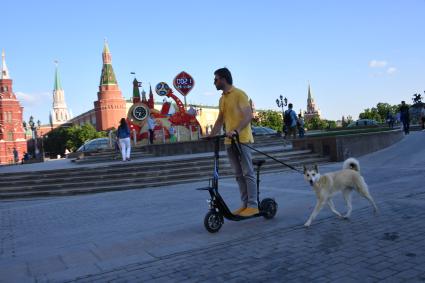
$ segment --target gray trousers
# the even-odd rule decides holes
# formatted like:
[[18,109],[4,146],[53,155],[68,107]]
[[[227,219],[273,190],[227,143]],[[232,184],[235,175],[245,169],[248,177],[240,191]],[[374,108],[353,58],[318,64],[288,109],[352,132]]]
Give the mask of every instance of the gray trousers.
[[242,204],[243,207],[249,207],[258,208],[257,197],[257,192],[255,175],[252,163],[252,159],[251,150],[246,147],[241,145],[241,154],[240,159],[237,152],[231,145],[226,145],[226,148],[229,160],[232,167],[236,176],[236,180],[239,186]]

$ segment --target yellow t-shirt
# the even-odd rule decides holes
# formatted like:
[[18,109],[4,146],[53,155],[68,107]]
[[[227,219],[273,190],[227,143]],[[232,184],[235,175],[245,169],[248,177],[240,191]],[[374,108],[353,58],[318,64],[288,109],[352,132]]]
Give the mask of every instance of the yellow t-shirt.
[[[233,87],[229,92],[223,93],[220,99],[219,104],[219,108],[223,115],[224,122],[225,126],[227,132],[234,130],[238,127],[243,118],[243,114],[240,110],[246,107],[251,107],[249,102],[248,97],[243,91],[237,88]],[[253,143],[254,141],[251,128],[251,124],[249,124],[239,132],[239,138],[241,143]],[[228,138],[225,139],[225,144],[231,144],[231,140]]]

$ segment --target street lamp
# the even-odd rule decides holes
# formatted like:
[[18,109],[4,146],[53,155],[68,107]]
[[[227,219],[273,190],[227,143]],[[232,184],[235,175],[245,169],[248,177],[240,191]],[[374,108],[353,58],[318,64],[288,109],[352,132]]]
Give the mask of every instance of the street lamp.
[[[34,121],[34,117],[32,116],[30,116],[29,125],[32,132],[32,137],[34,140],[34,157],[37,158],[39,151],[37,145],[37,134],[36,130],[37,130],[36,124]],[[38,127],[42,126],[41,125],[41,123],[38,119],[37,124]]]
[[285,131],[285,124],[284,117],[285,115],[284,111],[284,107],[287,106],[287,101],[288,101],[286,97],[284,99],[282,95],[279,96],[280,99],[276,99],[276,103],[278,107],[281,107],[282,111],[282,135]]
[[30,119],[28,124],[29,124],[32,134],[32,138],[34,138],[34,135],[35,125],[33,116],[30,116]]

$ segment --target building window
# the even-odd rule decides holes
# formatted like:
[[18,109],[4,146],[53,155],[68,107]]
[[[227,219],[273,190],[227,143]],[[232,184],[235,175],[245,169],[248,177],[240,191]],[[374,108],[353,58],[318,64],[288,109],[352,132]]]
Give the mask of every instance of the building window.
[[8,132],[7,135],[7,141],[13,141],[13,132]]
[[4,119],[5,117],[5,122],[7,123],[11,123],[12,121],[12,112],[5,112],[5,116]]

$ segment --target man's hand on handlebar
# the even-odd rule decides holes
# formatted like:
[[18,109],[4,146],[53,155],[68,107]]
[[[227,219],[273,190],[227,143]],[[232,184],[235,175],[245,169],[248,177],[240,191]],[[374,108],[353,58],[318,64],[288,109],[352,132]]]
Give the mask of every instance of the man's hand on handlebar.
[[226,137],[230,138],[230,139],[235,137],[237,134],[237,132],[235,131],[230,131],[225,133]]
[[237,130],[233,130],[233,131],[226,132],[225,136],[231,139],[237,138],[238,139],[239,134]]

